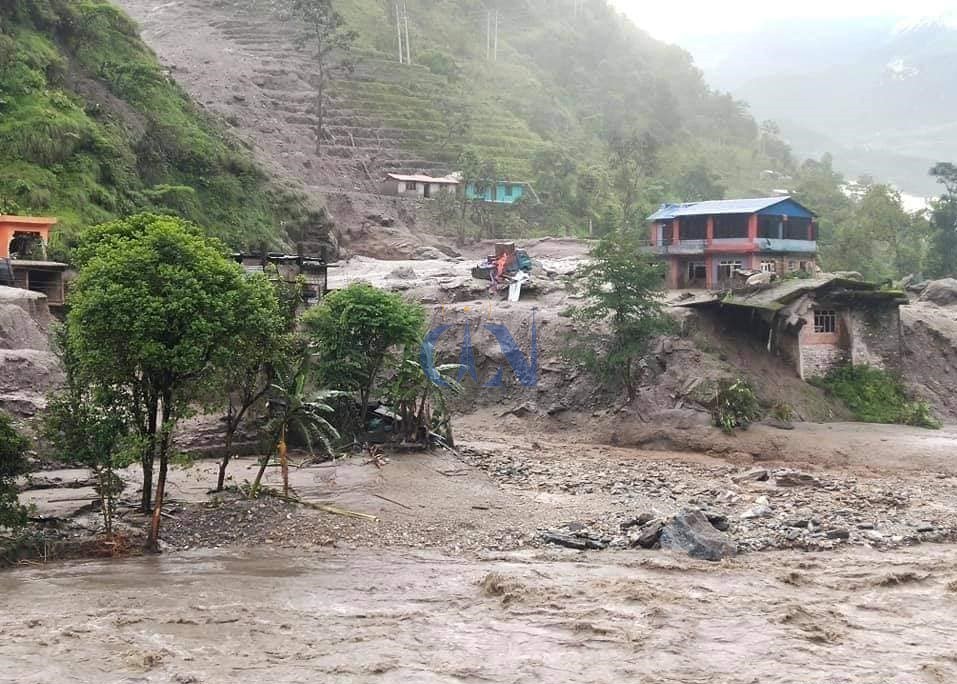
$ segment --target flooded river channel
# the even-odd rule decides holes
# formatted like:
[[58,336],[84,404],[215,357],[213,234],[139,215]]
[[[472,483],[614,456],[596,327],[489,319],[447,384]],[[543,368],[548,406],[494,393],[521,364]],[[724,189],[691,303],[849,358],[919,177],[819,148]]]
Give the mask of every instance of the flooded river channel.
[[14,569],[0,573],[0,682],[64,684],[72,682],[272,682],[741,682],[915,683],[957,682],[957,547],[927,545],[885,553],[862,550],[816,554],[785,552],[752,555],[716,565],[654,552],[576,554],[557,552],[464,559],[399,551],[251,549],[210,550],[120,561],[96,561]]

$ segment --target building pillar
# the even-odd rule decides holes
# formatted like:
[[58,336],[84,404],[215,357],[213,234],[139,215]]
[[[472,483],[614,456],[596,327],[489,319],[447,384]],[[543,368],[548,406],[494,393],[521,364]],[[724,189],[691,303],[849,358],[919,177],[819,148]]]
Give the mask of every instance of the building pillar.
[[748,240],[753,243],[756,242],[758,233],[758,214],[753,214],[749,216],[748,227]]
[[705,257],[706,269],[706,288],[710,290],[714,289],[715,282],[714,259],[714,255],[709,255]]
[[14,228],[0,227],[0,258],[9,257],[9,251],[10,243],[13,237]]
[[814,234],[815,230],[814,222],[813,220],[808,223],[808,240],[812,242],[815,238]]
[[714,237],[714,216],[708,216],[706,226],[706,242],[709,246],[713,243]]
[[666,285],[668,289],[678,289],[679,285],[679,276],[680,262],[677,257],[670,257],[668,260],[668,270],[666,276]]
[[657,236],[660,224],[656,222],[652,222],[650,225],[650,239],[649,244],[652,246],[657,246]]
[[680,219],[674,218],[672,225],[672,244],[677,244],[680,240]]

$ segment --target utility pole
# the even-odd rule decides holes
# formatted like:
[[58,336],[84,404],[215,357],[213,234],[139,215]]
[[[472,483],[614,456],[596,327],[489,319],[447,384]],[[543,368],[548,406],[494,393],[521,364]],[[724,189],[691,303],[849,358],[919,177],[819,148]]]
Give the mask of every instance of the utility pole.
[[409,31],[408,18],[407,3],[403,0],[403,7],[405,30],[406,59],[406,63],[412,64],[411,56]]
[[491,10],[487,10],[487,30],[486,53],[486,57],[487,61],[491,61]]
[[395,9],[398,46],[398,52],[400,64],[404,63],[401,22],[398,0],[396,0],[394,4]]
[[495,10],[494,37],[493,61],[497,62],[498,46],[499,22],[499,10],[497,9]]

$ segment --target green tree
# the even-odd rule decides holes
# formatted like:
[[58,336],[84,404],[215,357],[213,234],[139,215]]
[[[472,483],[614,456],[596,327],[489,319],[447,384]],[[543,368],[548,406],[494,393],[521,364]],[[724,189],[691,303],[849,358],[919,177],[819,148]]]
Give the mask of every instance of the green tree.
[[719,178],[706,164],[699,162],[690,168],[680,176],[675,183],[675,193],[678,199],[683,202],[689,202],[724,199],[726,188],[721,182]]
[[957,166],[950,163],[939,163],[932,168],[930,173],[944,186],[945,191],[933,205],[930,224],[931,234],[931,246],[927,271],[931,277],[940,277],[957,275]]
[[306,29],[300,40],[304,45],[309,43],[314,51],[313,55],[317,70],[313,78],[313,83],[315,90],[315,106],[316,122],[315,126],[316,144],[316,155],[322,155],[322,143],[325,132],[325,115],[327,103],[326,89],[333,69],[332,56],[337,51],[348,51],[357,37],[356,33],[345,28],[345,22],[342,16],[333,6],[333,0],[289,0],[291,10],[294,16],[303,22]]
[[26,472],[27,464],[25,453],[28,447],[28,442],[15,427],[10,417],[4,413],[0,413],[0,528],[20,528],[27,522],[27,509],[18,503],[18,493],[13,481],[17,476]]
[[860,271],[867,278],[875,280],[896,278],[919,269],[923,248],[923,238],[915,230],[919,224],[904,211],[899,193],[888,186],[879,184],[869,186],[849,218],[836,231],[832,245],[830,266],[846,270]]
[[425,313],[421,305],[404,300],[400,295],[384,291],[365,283],[355,283],[344,289],[331,293],[317,306],[307,312],[303,318],[303,327],[314,343],[318,354],[317,377],[321,386],[356,394],[360,404],[360,429],[364,429],[370,396],[377,382],[385,371],[396,364],[403,349],[418,344],[424,331]]
[[[637,361],[647,353],[650,341],[658,334],[667,329],[667,319],[663,311],[662,289],[664,272],[661,263],[643,258],[641,254],[641,240],[633,232],[622,230],[608,236],[600,241],[590,253],[590,261],[582,270],[579,286],[587,298],[587,302],[573,310],[574,318],[587,324],[588,338],[578,340],[579,348],[589,354],[586,360],[604,381],[620,380],[628,393],[629,400],[634,400],[637,392],[635,373]],[[596,324],[607,323],[608,333],[596,333]]]
[[121,220],[83,267],[71,290],[67,320],[67,344],[76,361],[79,380],[111,387],[123,402],[143,443],[141,461],[144,483],[142,505],[145,512],[150,509],[154,462],[160,460],[149,538],[149,547],[156,550],[174,427],[213,376],[230,341],[243,333],[247,320],[260,320],[257,309],[263,302],[260,291],[246,278],[239,265],[226,258],[221,244],[197,234],[199,229],[173,216],[137,216],[129,222],[137,229],[128,231]]
[[110,397],[108,390],[92,386],[82,388],[69,381],[66,388],[51,395],[44,412],[44,432],[62,459],[88,467],[96,479],[96,490],[100,497],[105,534],[113,534],[113,520],[117,498],[125,485],[115,472],[136,461],[136,453],[129,443],[128,416],[123,413],[123,403]]

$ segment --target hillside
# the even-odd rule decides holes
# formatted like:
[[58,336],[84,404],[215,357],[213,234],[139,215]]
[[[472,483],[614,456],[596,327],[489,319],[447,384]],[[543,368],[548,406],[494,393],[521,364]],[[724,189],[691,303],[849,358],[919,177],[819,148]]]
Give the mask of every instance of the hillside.
[[139,40],[137,26],[111,3],[95,0],[8,0],[0,5],[0,186],[0,213],[56,214],[62,221],[54,251],[64,256],[76,228],[136,211],[176,212],[200,224],[235,247],[287,242],[291,240],[324,241],[328,223],[319,207],[294,188],[273,184],[248,152],[216,119],[201,111],[167,75],[150,50]]
[[[626,221],[635,225],[658,202],[702,195],[767,193],[778,181],[762,171],[786,167],[789,161],[764,143],[744,104],[709,89],[687,53],[651,39],[599,0],[586,4],[577,18],[571,17],[572,2],[534,0],[500,5],[497,61],[486,60],[488,13],[482,4],[468,0],[408,1],[412,64],[399,64],[394,4],[377,0],[339,0],[333,4],[357,35],[352,54],[339,56],[352,66],[336,70],[327,107],[322,156],[315,154],[315,64],[310,50],[301,46],[299,26],[280,0],[187,0],[159,5],[149,0],[120,0],[120,5],[142,24],[144,37],[191,95],[232,123],[273,171],[301,180],[313,191],[324,196],[334,219],[355,250],[381,255],[410,251],[422,244],[407,231],[441,228],[420,210],[374,195],[385,170],[451,172],[463,150],[472,150],[498,178],[533,182],[545,204],[513,225],[489,227],[487,234],[586,233],[590,221],[600,233]],[[375,221],[385,214],[389,219],[385,228]]]

